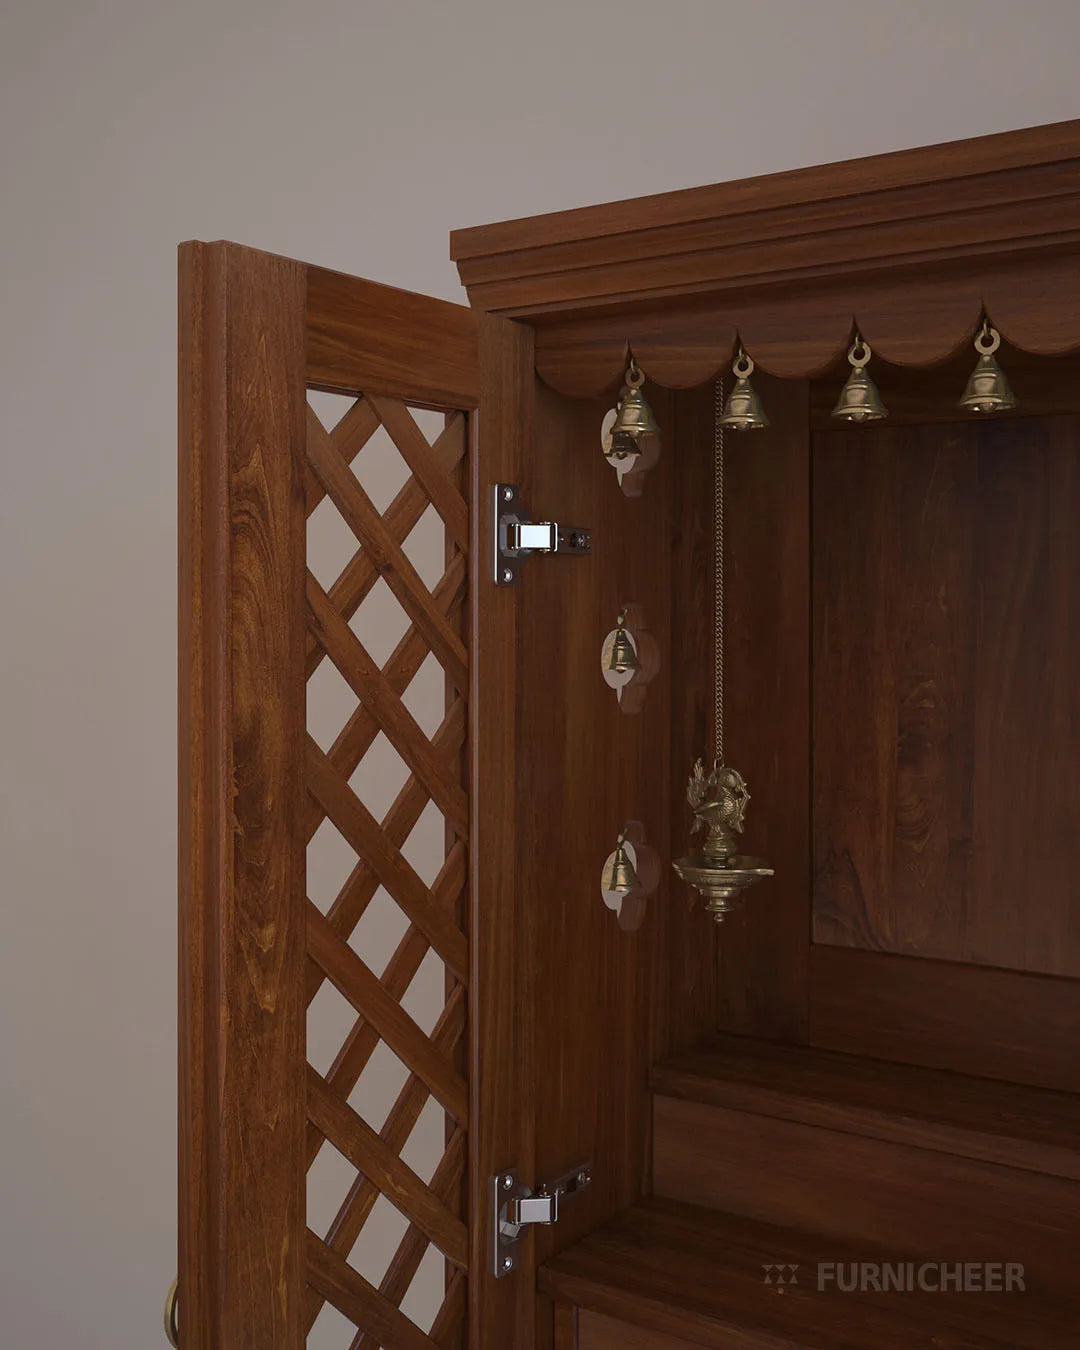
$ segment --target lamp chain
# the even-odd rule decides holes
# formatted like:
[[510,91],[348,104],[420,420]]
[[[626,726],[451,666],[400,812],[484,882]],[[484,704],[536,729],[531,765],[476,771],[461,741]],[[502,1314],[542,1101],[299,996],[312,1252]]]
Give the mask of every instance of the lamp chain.
[[714,763],[719,766],[723,764],[724,754],[724,533],[725,525],[724,478],[724,429],[722,421],[724,402],[723,379],[717,379],[714,388],[714,655]]

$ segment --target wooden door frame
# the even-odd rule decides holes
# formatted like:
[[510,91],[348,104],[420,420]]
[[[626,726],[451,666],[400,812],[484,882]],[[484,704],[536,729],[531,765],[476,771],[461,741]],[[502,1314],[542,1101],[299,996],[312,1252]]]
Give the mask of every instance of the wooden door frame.
[[513,772],[516,627],[514,593],[497,589],[488,578],[489,482],[516,477],[525,456],[533,383],[532,330],[457,306],[225,242],[190,242],[180,247],[179,796],[179,1318],[183,1350],[298,1350],[305,1340],[305,969],[307,961],[304,843],[306,389],[381,393],[419,403],[471,410],[470,683],[470,1115],[470,1346],[531,1345],[534,1274],[526,1261],[515,1280],[493,1281],[489,1216],[481,1201],[489,1174],[514,1164],[532,1181],[530,1079],[510,1085],[510,1074],[527,1065],[531,1031],[516,901],[513,794],[498,789]]

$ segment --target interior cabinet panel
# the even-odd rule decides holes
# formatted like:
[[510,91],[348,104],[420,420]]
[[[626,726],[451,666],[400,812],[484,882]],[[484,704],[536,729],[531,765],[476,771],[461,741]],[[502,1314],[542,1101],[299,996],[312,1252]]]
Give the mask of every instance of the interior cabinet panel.
[[1080,642],[1079,418],[1065,417],[817,432],[813,441],[814,707],[814,938],[820,943],[1061,975],[1080,975],[1080,904],[1072,878],[1080,799],[1074,767],[1080,757],[1080,689],[1072,673]]
[[[662,858],[669,857],[670,788],[666,753],[670,666],[670,549],[655,545],[669,530],[672,455],[662,456],[638,498],[626,498],[600,452],[599,426],[607,403],[568,400],[538,385],[532,454],[523,469],[520,499],[532,518],[591,528],[593,552],[587,557],[536,557],[525,562],[519,584],[519,668],[529,672],[518,693],[518,739],[513,778],[518,803],[520,896],[525,918],[535,1014],[532,1027],[535,1079],[536,1183],[592,1159],[595,1181],[561,1213],[557,1226],[539,1227],[531,1238],[541,1261],[641,1195],[647,1173],[648,1067],[666,1044],[668,921],[672,918],[670,870],[665,866],[639,931],[624,932],[600,896],[600,871],[624,820],[639,820]],[[601,644],[624,603],[638,603],[660,651],[660,671],[649,686],[641,713],[625,715],[601,674]],[[670,426],[669,408],[659,398],[654,405],[662,426]]]
[[585,1309],[578,1313],[578,1333],[577,1350],[695,1350],[690,1342],[648,1329],[637,1327]]

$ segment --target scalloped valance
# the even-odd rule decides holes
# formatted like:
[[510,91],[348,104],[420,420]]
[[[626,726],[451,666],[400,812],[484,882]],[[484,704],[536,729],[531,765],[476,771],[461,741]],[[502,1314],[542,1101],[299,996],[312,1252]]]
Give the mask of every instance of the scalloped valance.
[[805,378],[821,374],[844,350],[856,325],[881,359],[910,367],[937,364],[969,342],[985,311],[1009,343],[1032,354],[1059,354],[1080,347],[1080,120],[960,142],[455,232],[450,247],[473,306],[528,321],[536,328],[536,366],[543,379],[564,393],[595,394],[620,378],[628,344],[651,380],[672,388],[705,382],[730,360],[738,337],[760,367],[780,377]]

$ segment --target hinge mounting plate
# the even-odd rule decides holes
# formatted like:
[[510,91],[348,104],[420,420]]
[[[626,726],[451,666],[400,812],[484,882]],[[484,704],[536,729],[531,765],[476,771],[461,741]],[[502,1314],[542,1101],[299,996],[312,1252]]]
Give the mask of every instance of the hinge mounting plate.
[[496,1278],[502,1278],[512,1273],[518,1266],[518,1252],[523,1228],[533,1224],[551,1224],[557,1222],[561,1198],[581,1191],[592,1182],[591,1163],[582,1163],[553,1181],[542,1184],[535,1193],[521,1183],[515,1167],[492,1176],[490,1184],[493,1260],[493,1272]]
[[513,484],[496,483],[493,490],[494,554],[494,579],[498,585],[511,585],[516,582],[521,564],[532,553],[557,553],[581,556],[591,552],[591,531],[581,527],[567,527],[554,522],[532,523],[522,511],[518,486]]

